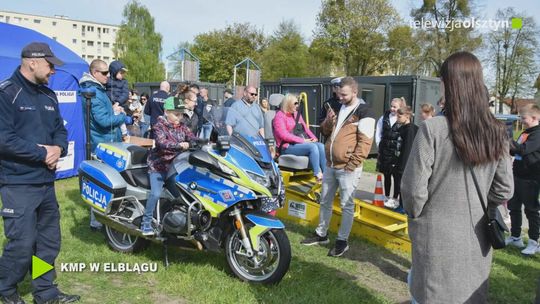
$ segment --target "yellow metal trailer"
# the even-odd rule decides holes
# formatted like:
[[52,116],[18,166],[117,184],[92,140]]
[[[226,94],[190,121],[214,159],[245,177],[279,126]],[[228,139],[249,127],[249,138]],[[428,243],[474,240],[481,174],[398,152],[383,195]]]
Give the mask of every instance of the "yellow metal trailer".
[[[351,232],[352,234],[392,250],[398,250],[411,253],[411,244],[408,234],[407,216],[381,207],[374,206],[367,202],[355,198],[355,204],[354,223]],[[311,172],[291,172],[282,170],[282,173],[286,190],[284,207],[276,212],[278,217],[296,222],[302,225],[316,227],[319,220],[319,202],[321,185],[317,183]],[[330,231],[337,232],[341,218],[341,209],[339,205],[339,196],[335,195],[332,220],[330,226]]]

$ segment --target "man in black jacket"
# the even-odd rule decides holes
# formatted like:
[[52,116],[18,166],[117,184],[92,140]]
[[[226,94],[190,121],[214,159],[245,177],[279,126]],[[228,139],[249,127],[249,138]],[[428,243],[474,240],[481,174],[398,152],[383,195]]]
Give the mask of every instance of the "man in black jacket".
[[[2,200],[1,214],[4,221],[4,234],[8,240],[0,258],[0,302],[5,303],[24,303],[17,293],[17,284],[22,281],[30,268],[33,254],[53,266],[60,249],[61,238],[59,221],[60,217],[54,186],[56,167],[60,157],[67,154],[67,133],[63,123],[55,93],[46,86],[50,77],[54,72],[54,65],[63,65],[62,61],[56,58],[47,44],[34,42],[23,48],[21,65],[8,80],[0,83],[0,160],[0,193]],[[79,296],[63,294],[53,282],[56,276],[54,269],[32,280],[34,302],[39,304],[44,303],[67,303],[79,300]]]

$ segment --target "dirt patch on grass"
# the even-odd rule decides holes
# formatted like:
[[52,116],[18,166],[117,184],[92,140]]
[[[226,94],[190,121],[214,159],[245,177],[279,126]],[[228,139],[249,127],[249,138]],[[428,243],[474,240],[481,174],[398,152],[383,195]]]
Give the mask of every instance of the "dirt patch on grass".
[[151,298],[152,302],[157,304],[161,304],[165,303],[170,304],[187,304],[188,302],[186,299],[175,297],[168,296],[168,295],[156,292],[153,292]]
[[410,262],[408,259],[378,247],[357,242],[351,242],[349,251],[344,257],[358,262],[358,266],[354,275],[359,283],[386,296],[396,303],[409,303],[410,297],[406,281],[407,276],[407,272],[410,267]]

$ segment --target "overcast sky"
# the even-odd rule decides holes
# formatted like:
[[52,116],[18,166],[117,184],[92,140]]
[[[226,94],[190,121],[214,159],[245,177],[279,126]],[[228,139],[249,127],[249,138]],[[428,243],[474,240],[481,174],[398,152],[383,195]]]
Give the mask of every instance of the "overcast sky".
[[[170,0],[141,0],[140,2],[147,7],[155,19],[156,31],[163,35],[163,58],[171,53],[180,42],[187,41],[191,42],[197,34],[223,28],[228,24],[249,22],[262,29],[267,34],[271,34],[282,20],[294,20],[299,26],[307,41],[311,41],[312,33],[316,26],[316,17],[321,5],[321,0],[268,0],[264,1],[250,0],[206,0],[202,1]],[[93,0],[2,0],[0,4],[0,10],[3,10],[47,16],[64,15],[72,19],[83,20],[112,24],[120,24],[122,20],[122,12],[124,5],[129,1]],[[538,0],[515,0],[510,2],[501,0],[488,1],[484,0],[477,0],[476,2],[480,18],[494,18],[497,9],[513,5],[517,10],[526,12],[529,16],[533,16],[539,26],[540,6]],[[410,19],[409,14],[412,7],[418,7],[422,4],[423,0],[390,0],[405,21]]]

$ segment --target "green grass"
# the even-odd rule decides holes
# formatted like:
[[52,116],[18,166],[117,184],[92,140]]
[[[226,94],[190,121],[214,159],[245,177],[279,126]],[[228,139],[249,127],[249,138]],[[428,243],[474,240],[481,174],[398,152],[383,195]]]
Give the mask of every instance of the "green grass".
[[[61,209],[62,249],[56,265],[67,262],[102,263],[158,263],[158,271],[154,273],[92,273],[88,269],[82,272],[58,272],[57,282],[63,291],[80,294],[84,303],[281,303],[404,303],[409,298],[405,281],[406,273],[410,266],[410,257],[405,254],[392,252],[359,239],[351,239],[351,251],[343,258],[331,258],[326,256],[328,248],[319,246],[305,247],[299,245],[300,240],[311,232],[310,228],[287,223],[287,232],[292,246],[293,258],[289,271],[278,286],[265,286],[243,283],[228,273],[224,256],[220,254],[185,251],[175,248],[170,249],[171,266],[167,270],[162,264],[162,247],[154,244],[143,252],[131,255],[113,252],[108,248],[104,235],[92,232],[88,229],[89,210],[82,204],[79,195],[77,178],[57,182],[57,194]],[[540,270],[539,257],[523,258],[517,249],[507,249],[496,252],[490,283],[490,303],[532,303]],[[31,303],[32,297],[29,276],[19,289],[25,300]],[[0,227],[0,240],[6,242]]]
[[376,165],[377,159],[375,158],[369,158],[365,160],[363,164],[363,172],[376,173]]

